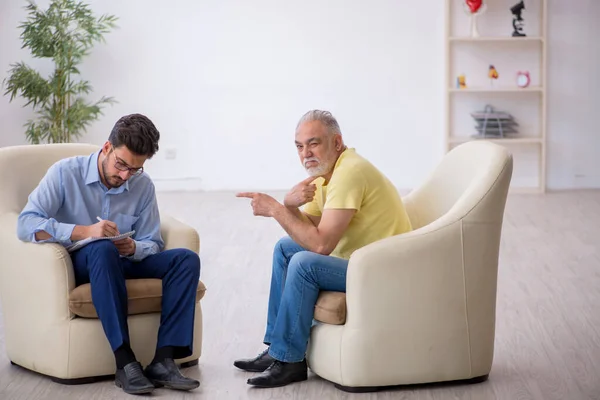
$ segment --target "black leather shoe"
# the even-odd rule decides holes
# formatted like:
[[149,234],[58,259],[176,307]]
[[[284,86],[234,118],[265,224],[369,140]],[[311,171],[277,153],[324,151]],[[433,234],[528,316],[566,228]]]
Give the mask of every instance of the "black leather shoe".
[[307,380],[307,365],[306,360],[294,363],[286,363],[276,360],[263,372],[263,373],[253,378],[248,379],[247,383],[261,388],[269,388],[283,386],[296,382]]
[[149,380],[156,386],[179,390],[191,390],[196,388],[200,385],[199,381],[183,376],[179,370],[173,359],[165,359],[164,361],[157,363],[152,363],[146,367],[145,373]]
[[138,361],[127,364],[124,368],[116,370],[115,379],[115,385],[120,388],[125,392],[129,394],[144,394],[152,392],[156,387],[144,376],[144,374],[140,363]]
[[234,366],[243,370],[251,372],[263,372],[276,360],[268,354],[269,348],[266,349],[256,357],[251,359],[240,359],[234,361]]

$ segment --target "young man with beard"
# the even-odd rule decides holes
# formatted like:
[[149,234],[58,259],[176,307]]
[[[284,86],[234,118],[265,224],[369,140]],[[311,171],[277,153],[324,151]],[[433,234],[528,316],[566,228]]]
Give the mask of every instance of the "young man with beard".
[[[90,282],[93,303],[116,360],[116,385],[131,394],[149,393],[157,386],[188,391],[199,386],[199,381],[183,377],[173,359],[188,357],[192,353],[195,301],[200,272],[200,261],[197,254],[187,249],[164,250],[164,243],[160,233],[160,219],[154,186],[149,176],[143,172],[143,164],[158,151],[159,132],[148,118],[138,113],[121,117],[114,126],[108,139],[101,149],[88,156],[77,156],[61,160],[51,166],[39,184],[30,195],[27,203],[19,217],[17,231],[20,240],[37,243],[54,242],[67,246],[76,241],[90,237],[112,236],[135,230],[134,236],[117,241],[104,240],[93,242],[71,254],[77,286]],[[163,291],[161,323],[158,333],[157,349],[153,361],[143,371],[131,348],[127,322],[127,296],[125,279],[154,278],[162,279]]]
[[327,111],[311,110],[301,118],[296,128],[295,141],[300,160],[310,176],[292,188],[281,204],[272,197],[262,193],[240,193],[236,196],[251,198],[251,205],[255,215],[275,218],[289,236],[279,240],[274,250],[266,332],[263,341],[268,347],[255,358],[235,360],[234,365],[243,370],[262,373],[248,380],[248,384],[260,387],[276,387],[308,379],[305,354],[312,324],[315,304],[320,290],[346,292],[346,274],[350,256],[356,250],[373,242],[412,230],[411,225],[398,192],[391,182],[367,160],[345,145],[336,119]]

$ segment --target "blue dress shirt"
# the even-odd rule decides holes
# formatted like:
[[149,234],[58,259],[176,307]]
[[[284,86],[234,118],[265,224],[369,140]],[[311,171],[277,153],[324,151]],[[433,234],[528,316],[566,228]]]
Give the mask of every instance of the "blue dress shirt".
[[[39,184],[29,196],[28,202],[19,216],[17,227],[17,234],[20,240],[37,243],[42,242],[55,242],[66,246],[72,243],[71,235],[75,225],[91,225],[98,222],[97,217],[115,222],[121,234],[135,229],[133,237],[136,243],[135,253],[129,258],[135,261],[141,260],[164,249],[164,242],[160,233],[160,219],[154,184],[145,172],[128,180],[121,187],[109,189],[103,184],[100,178],[97,164],[100,150],[88,156],[78,156],[60,160],[51,166]],[[44,231],[51,235],[50,239],[39,241],[35,240],[35,232]]]

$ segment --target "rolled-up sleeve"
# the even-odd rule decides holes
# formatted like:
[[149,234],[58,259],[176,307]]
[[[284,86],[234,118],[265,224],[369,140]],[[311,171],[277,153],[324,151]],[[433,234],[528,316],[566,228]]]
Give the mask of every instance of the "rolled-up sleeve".
[[[39,184],[28,197],[28,202],[18,217],[17,230],[17,235],[20,240],[24,241],[37,243],[48,242],[56,242],[68,245],[72,243],[71,237],[75,224],[60,223],[55,219],[48,216],[56,214],[64,199],[64,190],[62,184],[62,173],[60,163],[56,163],[50,167],[45,175]],[[35,234],[41,231],[45,231],[52,237],[42,241],[36,240]]]

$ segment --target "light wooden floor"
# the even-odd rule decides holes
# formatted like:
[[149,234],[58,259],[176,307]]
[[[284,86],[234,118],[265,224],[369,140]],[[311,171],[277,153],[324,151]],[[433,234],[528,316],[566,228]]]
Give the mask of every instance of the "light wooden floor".
[[[247,199],[236,199],[233,193],[171,193],[158,195],[162,209],[194,226],[201,235],[202,279],[208,288],[203,304],[205,329],[203,352],[199,366],[184,370],[188,375],[201,379],[201,387],[194,392],[182,393],[159,389],[153,397],[180,399],[187,398],[222,399],[508,399],[564,399],[569,400],[600,399],[600,212],[600,191],[556,192],[545,195],[510,195],[507,205],[500,260],[495,359],[488,382],[472,386],[411,389],[360,395],[340,392],[329,383],[311,374],[308,381],[276,389],[252,389],[245,383],[250,374],[236,370],[231,364],[235,358],[254,355],[262,349],[261,341],[265,322],[272,247],[283,232],[272,220],[252,216]],[[0,319],[0,399],[131,399],[110,381],[80,386],[64,386],[10,365],[4,350],[3,327]]]

